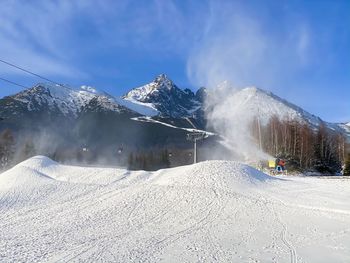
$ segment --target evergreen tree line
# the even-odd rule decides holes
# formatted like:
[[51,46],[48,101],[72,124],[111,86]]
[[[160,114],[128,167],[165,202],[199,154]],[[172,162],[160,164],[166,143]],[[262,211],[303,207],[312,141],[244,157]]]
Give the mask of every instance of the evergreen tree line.
[[[350,153],[346,153],[346,138],[341,133],[329,130],[323,123],[317,128],[312,128],[307,124],[289,120],[280,120],[277,116],[273,116],[266,125],[261,125],[258,119],[254,120],[251,125],[251,129],[253,137],[258,146],[265,152],[275,157],[283,158],[287,160],[287,169],[304,171],[307,170],[315,170],[326,173],[334,173],[341,170],[342,165],[344,165],[343,173],[350,176]],[[29,138],[16,141],[14,134],[11,130],[7,129],[0,132],[0,171],[8,168],[20,162],[37,154],[34,142]],[[154,170],[170,167],[169,153],[167,149],[150,149],[152,150],[131,152],[125,156],[128,168],[132,170]],[[55,153],[49,157],[60,160],[58,153]],[[73,154],[68,156],[77,156]],[[85,160],[88,157],[84,156]]]
[[7,129],[0,133],[0,171],[9,167],[13,159],[15,151],[14,142],[15,142],[14,137],[11,131],[12,130]]
[[[59,148],[52,152],[42,153],[37,150],[33,141],[29,138],[17,138],[10,129],[6,129],[0,132],[0,171],[6,170],[20,162],[38,154],[43,154],[57,161],[65,162],[68,158],[72,161],[87,163],[92,163],[99,162],[98,155],[92,150],[86,151],[82,151],[82,149],[74,147],[65,149],[66,148]],[[115,161],[120,165],[127,165],[128,168],[132,170],[155,170],[170,167],[169,153],[167,149],[150,149],[152,150],[131,152],[123,159],[123,153],[120,154],[112,152],[110,158],[109,162]]]
[[343,174],[347,176],[350,176],[350,154],[349,152],[345,161],[344,169]]
[[287,160],[289,170],[298,170],[302,171],[309,170],[315,170],[324,173],[335,173],[340,171],[346,159],[346,139],[344,135],[339,132],[328,129],[323,122],[316,128],[309,127],[310,125],[292,120],[281,120],[276,116],[272,116],[266,125],[261,125],[258,119],[253,120],[251,129],[253,137],[257,144],[265,152],[275,157],[283,158]]
[[156,170],[170,167],[169,153],[167,149],[152,149],[154,150],[143,151],[133,152],[129,153],[128,160],[128,169],[133,170]]
[[35,155],[35,150],[34,143],[29,139],[22,139],[21,143],[17,142],[13,133],[10,129],[4,129],[0,134],[0,171],[7,169],[14,165]]

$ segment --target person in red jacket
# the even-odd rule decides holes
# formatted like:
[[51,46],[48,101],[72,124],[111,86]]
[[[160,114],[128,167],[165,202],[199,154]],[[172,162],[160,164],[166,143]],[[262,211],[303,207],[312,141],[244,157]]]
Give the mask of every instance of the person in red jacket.
[[285,166],[286,164],[285,160],[278,158],[276,160],[276,170],[280,172],[284,171],[285,170]]

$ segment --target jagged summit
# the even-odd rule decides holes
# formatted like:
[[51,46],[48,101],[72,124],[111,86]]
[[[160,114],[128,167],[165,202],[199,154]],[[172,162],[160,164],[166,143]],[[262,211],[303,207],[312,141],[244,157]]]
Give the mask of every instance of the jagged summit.
[[164,74],[160,74],[151,82],[145,85],[133,89],[123,96],[123,98],[136,100],[142,102],[149,102],[150,98],[151,97],[153,93],[155,93],[159,92],[159,90],[169,91],[175,88],[177,88],[173,81],[167,77],[168,76]]
[[154,82],[159,85],[156,87],[162,87],[170,89],[174,87],[174,84],[172,80],[168,78],[169,77],[165,74],[161,74],[157,76],[154,81]]
[[197,99],[194,93],[189,89],[181,89],[175,85],[173,81],[164,74],[160,74],[151,82],[143,86],[135,88],[130,91],[122,97],[126,100],[140,104],[141,103],[147,103],[147,105],[152,107],[158,110],[159,114],[162,116],[179,118],[180,117],[186,117],[190,116],[201,106],[201,102]]
[[198,101],[202,103],[204,103],[208,95],[208,91],[209,92],[207,88],[203,87],[200,87],[196,92],[195,96]]

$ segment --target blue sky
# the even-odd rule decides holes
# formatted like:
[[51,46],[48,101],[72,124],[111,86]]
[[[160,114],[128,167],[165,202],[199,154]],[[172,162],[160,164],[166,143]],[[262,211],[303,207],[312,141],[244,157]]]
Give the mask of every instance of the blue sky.
[[[350,1],[331,0],[279,1],[219,1],[182,1],[160,0],[138,1],[100,1],[96,0],[54,1],[13,1],[1,0],[0,5],[0,58],[19,65],[59,82],[77,86],[87,84],[115,95],[121,95],[131,88],[147,83],[160,73],[166,73],[178,86],[195,90],[201,86],[214,86],[224,80],[229,80],[235,87],[256,86],[273,92],[327,121],[350,121]],[[0,64],[0,76],[30,87],[41,80]],[[0,81],[0,97],[15,93],[21,89]]]

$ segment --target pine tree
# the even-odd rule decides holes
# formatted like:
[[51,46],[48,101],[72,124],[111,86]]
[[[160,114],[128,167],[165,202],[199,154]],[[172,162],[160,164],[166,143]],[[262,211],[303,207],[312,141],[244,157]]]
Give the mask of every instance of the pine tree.
[[0,170],[9,167],[11,163],[14,156],[14,150],[15,142],[14,137],[11,131],[12,130],[6,129],[0,135]]
[[128,157],[128,169],[130,170],[134,169],[134,157],[132,152],[131,152]]
[[19,161],[22,161],[27,159],[36,155],[36,151],[35,146],[32,140],[27,140],[24,144],[23,148],[19,151],[19,155],[18,157]]
[[163,164],[165,168],[169,168],[170,166],[169,154],[167,149],[165,149],[162,155],[162,164]]
[[350,154],[348,154],[345,162],[345,166],[343,172],[344,175],[349,176],[350,176]]

